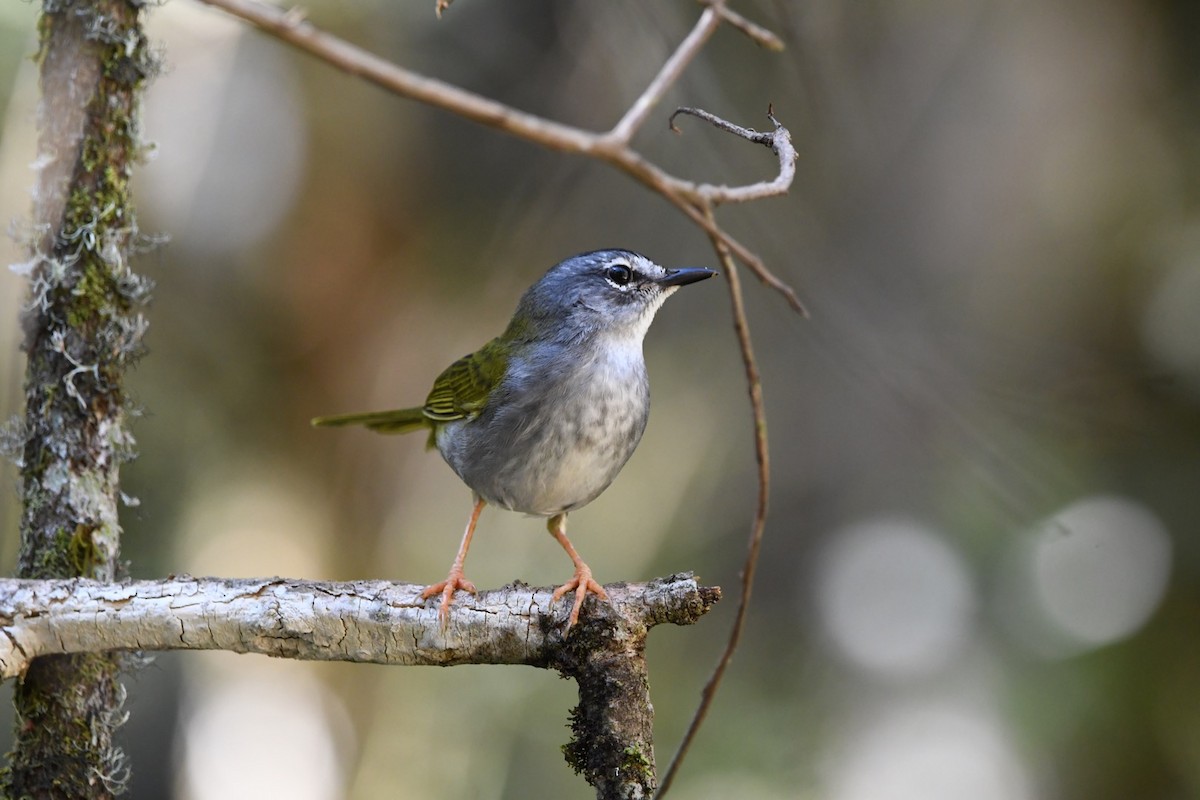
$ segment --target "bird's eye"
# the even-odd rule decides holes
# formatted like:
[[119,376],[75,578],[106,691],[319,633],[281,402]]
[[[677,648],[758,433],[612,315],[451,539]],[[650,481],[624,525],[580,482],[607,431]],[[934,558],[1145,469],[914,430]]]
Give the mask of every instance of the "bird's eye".
[[618,287],[623,287],[627,285],[631,282],[633,275],[632,270],[627,266],[623,264],[615,264],[609,266],[606,271],[606,278]]

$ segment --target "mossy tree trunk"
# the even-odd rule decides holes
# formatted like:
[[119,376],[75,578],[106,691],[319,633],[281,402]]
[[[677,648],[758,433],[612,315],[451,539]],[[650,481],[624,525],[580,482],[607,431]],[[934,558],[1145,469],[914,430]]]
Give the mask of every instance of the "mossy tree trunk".
[[[128,262],[139,241],[129,194],[130,171],[139,154],[137,114],[142,88],[153,66],[141,25],[141,3],[124,0],[45,0],[41,17],[39,139],[33,215],[37,239],[30,243],[30,290],[24,320],[27,366],[21,467],[23,502],[19,575],[30,578],[85,576],[110,581],[119,573],[118,467],[132,455],[128,402],[123,386],[125,369],[137,357],[145,325],[140,309],[148,297],[149,282],[131,273]],[[113,743],[113,731],[122,718],[118,655],[87,654],[38,658],[15,690],[16,739],[1,785],[7,797],[100,798],[119,794],[124,781],[123,756]]]

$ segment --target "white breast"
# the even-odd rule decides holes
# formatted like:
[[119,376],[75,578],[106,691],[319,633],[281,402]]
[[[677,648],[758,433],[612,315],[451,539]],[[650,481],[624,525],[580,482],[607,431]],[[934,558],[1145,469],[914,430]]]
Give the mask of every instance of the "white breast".
[[543,392],[525,394],[519,401],[510,396],[500,407],[490,408],[476,420],[448,424],[438,431],[437,444],[444,457],[469,486],[489,503],[524,513],[547,516],[579,508],[597,497],[614,479],[639,443],[648,415],[649,395],[640,338],[629,337],[592,350],[589,362],[570,364],[552,374],[521,373],[521,365],[512,365],[510,377],[523,386],[544,386]]

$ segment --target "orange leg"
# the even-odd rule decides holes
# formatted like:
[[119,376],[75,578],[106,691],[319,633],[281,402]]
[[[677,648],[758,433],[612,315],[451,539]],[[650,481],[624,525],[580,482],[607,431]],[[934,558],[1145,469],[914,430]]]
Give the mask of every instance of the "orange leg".
[[565,594],[574,590],[574,602],[567,624],[567,631],[578,621],[579,612],[589,591],[607,602],[609,598],[603,587],[593,580],[591,570],[578,554],[565,534],[566,520],[566,512],[550,518],[547,526],[550,533],[561,545],[573,562],[575,569],[574,577],[566,583],[556,589],[552,596],[552,602],[556,602]]
[[424,589],[420,597],[424,600],[440,593],[442,597],[439,610],[441,625],[444,629],[448,623],[450,605],[456,590],[461,589],[472,594],[476,594],[476,587],[465,577],[463,569],[476,524],[486,502],[481,498],[477,498],[458,551],[445,580]]

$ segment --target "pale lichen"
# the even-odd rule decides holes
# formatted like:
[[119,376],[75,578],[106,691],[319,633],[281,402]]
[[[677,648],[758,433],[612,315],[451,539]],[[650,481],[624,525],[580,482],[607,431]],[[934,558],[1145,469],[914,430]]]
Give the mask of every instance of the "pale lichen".
[[[24,420],[5,435],[21,466],[23,508],[18,573],[33,578],[83,576],[112,581],[120,570],[119,466],[135,452],[123,374],[140,354],[147,323],[141,309],[149,297],[151,281],[132,272],[129,258],[147,242],[139,234],[128,188],[133,167],[144,150],[139,138],[138,111],[143,84],[157,69],[157,58],[147,46],[140,18],[142,4],[128,0],[45,0],[39,22],[42,99],[38,110],[39,135],[33,220],[26,230],[29,256],[19,267],[29,275],[29,293],[23,316],[27,362]],[[123,790],[128,774],[122,752],[112,743],[113,731],[124,719],[119,657],[101,654],[36,659],[13,696],[19,723],[8,767],[0,777],[0,788],[9,796],[109,798]]]

